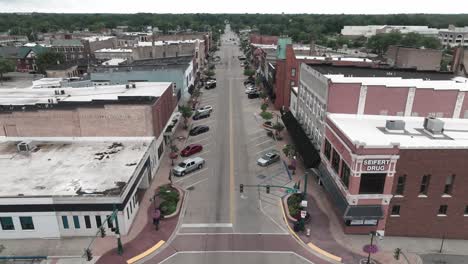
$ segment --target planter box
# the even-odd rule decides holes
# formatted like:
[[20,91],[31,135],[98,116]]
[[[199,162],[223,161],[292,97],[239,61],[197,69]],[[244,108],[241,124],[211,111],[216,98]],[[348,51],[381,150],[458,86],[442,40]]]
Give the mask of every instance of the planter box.
[[172,218],[178,215],[180,211],[182,205],[183,197],[184,193],[183,190],[178,187],[174,185],[171,186],[178,191],[179,195],[179,200],[177,204],[177,206],[175,212],[169,215],[164,216],[164,219]]

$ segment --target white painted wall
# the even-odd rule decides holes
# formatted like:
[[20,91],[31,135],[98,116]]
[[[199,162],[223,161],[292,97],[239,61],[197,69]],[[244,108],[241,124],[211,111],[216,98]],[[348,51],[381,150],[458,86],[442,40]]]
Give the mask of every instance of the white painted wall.
[[[56,238],[60,237],[60,233],[54,212],[36,212],[34,213],[0,213],[0,217],[12,217],[15,228],[15,230],[3,230],[0,226],[0,239],[11,239],[34,238]],[[19,218],[21,216],[28,216],[32,217],[35,230],[22,230]]]

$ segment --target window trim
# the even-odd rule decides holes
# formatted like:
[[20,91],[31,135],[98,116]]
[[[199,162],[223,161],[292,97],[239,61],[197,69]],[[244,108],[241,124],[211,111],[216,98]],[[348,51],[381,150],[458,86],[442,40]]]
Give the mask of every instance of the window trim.
[[[427,198],[428,190],[429,188],[431,175],[429,174],[425,174],[421,179],[420,187],[419,191],[419,195],[425,195]],[[426,181],[424,180],[427,179]]]
[[89,215],[85,215],[84,217],[85,225],[86,229],[88,229],[92,228],[92,225],[91,220]]
[[[395,190],[395,196],[402,197],[404,197],[404,193],[405,189],[407,175],[405,174],[398,176],[397,180],[397,184]],[[402,179],[402,183],[400,183],[400,179]],[[398,190],[401,189],[400,191]]]
[[[20,216],[19,219],[21,226],[22,230],[31,231],[35,230],[35,228],[33,218],[32,216]],[[30,220],[30,223],[24,223],[23,220],[27,220],[26,219]],[[32,226],[27,226],[30,225]]]
[[[444,204],[445,205],[440,205],[437,213],[437,216],[447,216],[448,209],[448,205]],[[444,208],[446,210],[440,210]],[[444,212],[441,212],[442,211]]]
[[77,229],[81,229],[81,227],[80,220],[78,215],[74,215],[72,216],[73,224],[74,228]]
[[[393,205],[390,212],[390,216],[393,217],[400,217],[401,205]],[[394,209],[397,208],[398,208],[397,211],[397,213],[394,213]]]
[[[0,217],[0,226],[2,231],[15,231],[15,225],[13,219],[13,217],[7,216],[3,216],[1,217]],[[1,219],[4,219],[2,218],[6,219],[10,219],[11,221],[11,228],[12,226],[11,230],[10,228],[5,229],[3,224],[3,220],[2,222]]]

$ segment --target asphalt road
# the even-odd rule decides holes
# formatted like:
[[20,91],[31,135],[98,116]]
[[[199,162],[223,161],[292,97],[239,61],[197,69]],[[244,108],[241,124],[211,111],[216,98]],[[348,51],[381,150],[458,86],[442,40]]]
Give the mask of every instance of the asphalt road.
[[[243,82],[245,78],[238,57],[241,53],[237,36],[227,28],[226,32],[222,37],[222,45],[218,54],[222,58],[216,67],[217,88],[210,90],[203,89],[200,106],[211,105],[215,109],[209,118],[193,122],[193,125],[206,125],[210,127],[210,132],[188,138],[186,144],[198,143],[203,145],[204,149],[199,155],[207,161],[203,169],[175,179],[176,183],[188,191],[181,213],[180,221],[174,238],[168,242],[162,251],[148,259],[147,263],[311,263],[303,258],[314,259],[315,258],[292,238],[283,219],[280,203],[281,197],[285,195],[284,191],[272,188],[271,193],[266,194],[264,189],[246,187],[242,195],[239,191],[239,184],[251,185],[264,184],[287,186],[293,185],[281,161],[264,168],[256,164],[257,158],[276,147],[276,142],[267,136],[259,116],[261,99],[248,99],[245,93]],[[313,263],[323,263],[318,260]]]

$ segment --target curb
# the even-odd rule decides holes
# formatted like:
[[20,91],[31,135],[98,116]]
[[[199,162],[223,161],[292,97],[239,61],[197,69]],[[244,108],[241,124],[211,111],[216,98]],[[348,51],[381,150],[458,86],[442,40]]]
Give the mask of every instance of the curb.
[[300,244],[305,247],[311,250],[313,254],[323,259],[337,264],[342,263],[342,258],[335,255],[326,251],[321,249],[313,244],[312,243],[306,244],[305,243],[290,226],[287,220],[286,214],[284,208],[283,202],[280,202],[281,208],[283,215],[283,217],[287,225],[289,231]]
[[132,264],[140,260],[154,252],[162,246],[165,242],[164,240],[160,240],[159,242],[152,247],[141,253],[127,260],[126,263],[131,264]]

